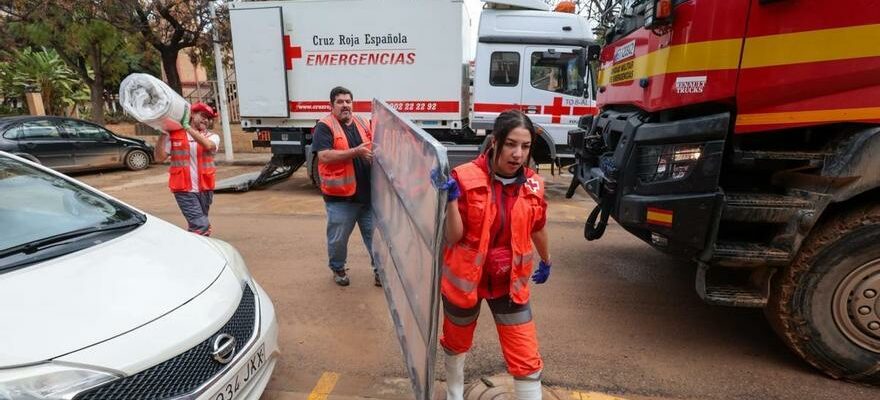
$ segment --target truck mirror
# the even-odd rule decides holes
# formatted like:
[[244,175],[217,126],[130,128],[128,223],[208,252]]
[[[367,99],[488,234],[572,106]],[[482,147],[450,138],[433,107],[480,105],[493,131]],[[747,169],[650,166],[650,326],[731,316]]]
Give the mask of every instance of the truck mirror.
[[589,45],[587,51],[587,62],[589,62],[598,61],[601,51],[601,46],[596,44],[592,44],[594,45]]
[[[573,51],[577,58],[577,63],[578,73],[581,78],[583,78],[586,76],[588,59],[585,57],[585,53],[584,49],[574,49]],[[581,89],[578,90],[582,93],[584,91]]]
[[651,0],[647,2],[645,10],[645,27],[649,29],[653,29],[671,25],[673,17],[672,12],[673,4],[673,0]]

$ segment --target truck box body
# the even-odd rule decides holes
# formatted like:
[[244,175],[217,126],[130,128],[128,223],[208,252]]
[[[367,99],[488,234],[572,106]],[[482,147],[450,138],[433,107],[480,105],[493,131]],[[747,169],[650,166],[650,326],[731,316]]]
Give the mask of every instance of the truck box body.
[[462,1],[445,0],[319,0],[231,3],[230,8],[233,44],[243,124],[245,128],[282,126],[308,128],[330,111],[329,94],[334,86],[344,86],[353,92],[355,112],[368,117],[372,97],[386,101],[420,126],[430,128],[460,129],[469,111],[468,77],[463,36],[469,24]]

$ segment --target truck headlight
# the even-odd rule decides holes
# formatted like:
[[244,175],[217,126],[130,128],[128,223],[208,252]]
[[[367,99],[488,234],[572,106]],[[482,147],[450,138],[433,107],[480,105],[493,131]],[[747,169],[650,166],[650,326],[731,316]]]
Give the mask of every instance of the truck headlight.
[[0,398],[22,400],[70,400],[78,393],[119,378],[120,376],[106,372],[49,363],[32,366],[0,370]]
[[684,179],[697,164],[702,156],[702,144],[678,144],[671,145],[643,146],[639,148],[639,160],[637,172],[640,181],[644,183],[651,183]]

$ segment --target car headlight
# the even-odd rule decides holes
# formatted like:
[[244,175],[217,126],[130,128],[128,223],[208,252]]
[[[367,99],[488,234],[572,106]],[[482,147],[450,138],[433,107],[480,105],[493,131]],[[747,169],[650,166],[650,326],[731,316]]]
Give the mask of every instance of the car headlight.
[[208,242],[218,250],[226,259],[229,267],[240,280],[242,281],[251,282],[251,276],[245,262],[239,252],[231,245],[224,241],[213,238],[206,238]]
[[121,377],[111,373],[70,366],[47,363],[27,367],[7,369],[0,369],[0,398],[4,399],[29,400],[68,400],[81,392]]

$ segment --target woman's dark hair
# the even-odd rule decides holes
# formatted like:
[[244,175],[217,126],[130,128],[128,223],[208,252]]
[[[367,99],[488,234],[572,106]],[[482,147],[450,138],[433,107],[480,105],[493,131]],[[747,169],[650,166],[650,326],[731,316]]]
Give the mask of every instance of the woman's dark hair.
[[[492,135],[495,141],[493,158],[497,159],[500,153],[500,150],[511,131],[517,128],[524,128],[529,131],[531,138],[532,145],[534,145],[536,140],[537,132],[531,120],[525,114],[518,110],[509,110],[501,113],[495,120]],[[528,158],[525,161],[525,165],[529,165],[532,157],[532,153],[530,150]],[[488,151],[489,147],[485,150]]]

